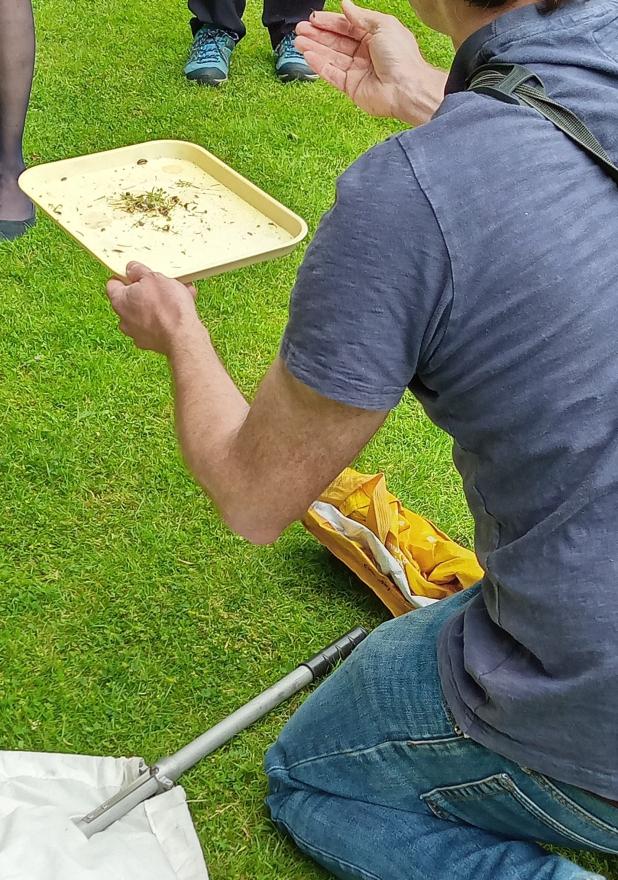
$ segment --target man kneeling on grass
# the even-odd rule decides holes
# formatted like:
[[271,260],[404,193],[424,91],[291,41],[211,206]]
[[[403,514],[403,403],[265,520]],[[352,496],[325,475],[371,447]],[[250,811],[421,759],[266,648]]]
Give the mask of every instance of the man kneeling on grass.
[[412,36],[393,18],[345,4],[344,15],[319,13],[299,29],[298,44],[314,69],[368,111],[421,125],[369,151],[339,179],[336,206],[323,220],[300,270],[280,353],[249,406],[222,366],[194,307],[194,291],[132,263],[127,284],[110,281],[108,292],[122,329],[139,346],[166,354],[173,374],[179,439],[188,465],[233,529],[256,543],[271,542],[298,517],[365,445],[409,387],[431,419],[454,438],[455,456],[476,526],[476,548],[486,575],[477,587],[381,626],[298,710],[266,757],[271,815],[302,849],[338,877],[389,880],[569,880],[593,876],[565,859],[542,850],[536,842],[618,853],[618,589],[618,341],[618,189],[603,166],[534,110],[465,89],[474,69],[489,62],[530,65],[549,93],[585,121],[615,162],[618,158],[618,6],[614,0],[550,0],[552,9],[498,0],[416,0],[417,13],[431,26],[451,36],[458,52],[448,78],[424,62]]

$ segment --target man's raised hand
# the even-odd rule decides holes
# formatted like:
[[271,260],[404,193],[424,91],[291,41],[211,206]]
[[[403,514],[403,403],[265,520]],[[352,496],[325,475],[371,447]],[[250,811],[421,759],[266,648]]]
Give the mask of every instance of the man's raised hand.
[[356,6],[351,0],[342,0],[343,14],[324,12],[313,12],[309,22],[298,23],[296,45],[312,68],[326,81],[349,96],[355,104],[373,116],[395,117],[412,124],[421,124],[431,118],[443,98],[446,74],[434,68],[424,60],[412,33],[395,17]]

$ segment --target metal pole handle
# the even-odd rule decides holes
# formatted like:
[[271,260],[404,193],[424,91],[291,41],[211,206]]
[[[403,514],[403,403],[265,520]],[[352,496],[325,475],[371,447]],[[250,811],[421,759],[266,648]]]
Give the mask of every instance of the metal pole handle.
[[346,658],[367,635],[366,631],[360,627],[351,631],[328,646],[273,685],[249,701],[213,727],[174,754],[159,761],[154,769],[163,784],[174,782],[185,772],[206,756],[227,742],[235,735],[249,726],[308,685],[329,673],[336,664]]
[[329,673],[337,663],[348,657],[354,649],[368,634],[364,628],[357,627],[328,646],[280,680],[171,756],[163,758],[147,769],[134,782],[92,811],[74,823],[89,838],[108,827],[145,800],[171,787],[182,774],[236,735],[308,685]]
[[301,665],[309,668],[315,681],[327,674],[333,669],[336,664],[346,659],[351,653],[366,637],[369,633],[362,627],[357,627],[346,634],[328,646]]

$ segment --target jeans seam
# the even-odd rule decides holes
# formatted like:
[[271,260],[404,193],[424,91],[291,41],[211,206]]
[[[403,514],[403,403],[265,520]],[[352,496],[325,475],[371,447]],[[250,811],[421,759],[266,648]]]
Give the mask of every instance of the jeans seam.
[[309,851],[316,853],[331,860],[344,868],[350,868],[358,872],[368,880],[382,880],[379,876],[362,868],[358,865],[341,859],[326,850],[324,850],[309,843],[300,835],[292,831],[291,827],[283,820],[278,817],[276,821],[282,825],[290,836]]
[[439,819],[444,821],[448,821],[452,823],[455,820],[448,813],[429,800],[425,798],[422,794],[419,798],[428,809]]
[[531,773],[531,777],[542,787],[562,806],[570,811],[573,815],[594,825],[600,830],[618,836],[618,828],[613,826],[599,818],[571,799],[541,774]]
[[[496,790],[506,791],[525,810],[538,821],[551,828],[568,842],[584,844],[586,848],[614,855],[618,854],[618,850],[595,842],[569,829],[539,806],[521,790],[517,784],[508,773],[500,773],[481,779],[449,786],[440,786],[422,794],[420,799],[435,813],[433,800],[443,796],[448,803],[449,797],[454,801],[464,802],[467,793],[471,794],[476,799],[484,799],[491,796],[491,792],[473,791],[481,784],[495,785]],[[437,805],[438,810],[443,808]]]
[[610,848],[600,845],[577,833],[572,831],[557,820],[553,819],[546,811],[539,807],[529,798],[519,788],[509,776],[509,783],[507,787],[522,806],[534,815],[536,814],[540,820],[545,822],[568,840],[573,840],[585,844],[588,849],[600,851],[615,855],[618,854],[618,849]]
[[437,737],[414,740],[407,737],[404,739],[390,739],[365,747],[346,750],[341,750],[324,753],[290,763],[285,766],[276,765],[268,768],[268,772],[275,770],[281,770],[287,773],[300,766],[331,758],[352,756],[366,754],[384,746],[398,744],[404,746],[416,746],[440,744],[444,744],[458,741],[462,738],[456,734],[450,735],[448,734],[442,737]]
[[461,741],[462,737],[454,732],[452,735],[446,735],[442,737],[426,738],[418,740],[410,739],[403,741],[396,741],[399,742],[403,742],[409,746],[438,745],[443,744],[447,744],[452,742]]
[[456,720],[443,692],[442,690],[442,701],[441,699],[442,708],[448,723],[450,724],[455,734],[460,728]]
[[[486,783],[492,783],[497,784],[500,789],[504,788],[505,776],[508,774],[493,774],[481,779],[464,782],[446,786],[437,786],[430,790],[421,794],[421,799],[425,800],[433,795],[448,794],[459,800],[471,789]],[[484,798],[489,795],[478,792],[476,796]]]

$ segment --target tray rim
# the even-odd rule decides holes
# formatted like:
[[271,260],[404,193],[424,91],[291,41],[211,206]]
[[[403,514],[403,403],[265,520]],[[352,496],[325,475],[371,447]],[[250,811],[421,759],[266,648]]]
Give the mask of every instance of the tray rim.
[[73,233],[60,216],[51,213],[38,199],[36,193],[29,188],[30,178],[35,178],[40,169],[59,168],[69,166],[79,160],[90,160],[98,157],[126,153],[139,152],[139,148],[161,146],[175,146],[190,147],[202,153],[209,160],[282,211],[292,220],[299,224],[299,232],[288,241],[265,251],[258,255],[232,260],[177,277],[178,281],[186,282],[195,281],[284,256],[292,252],[308,235],[308,225],[304,219],[249,179],[202,146],[191,141],[179,139],[163,138],[113,148],[37,164],[26,168],[18,178],[18,186],[33,202],[37,207],[57,225],[74,241],[116,277],[126,280],[124,271],[120,272]]

